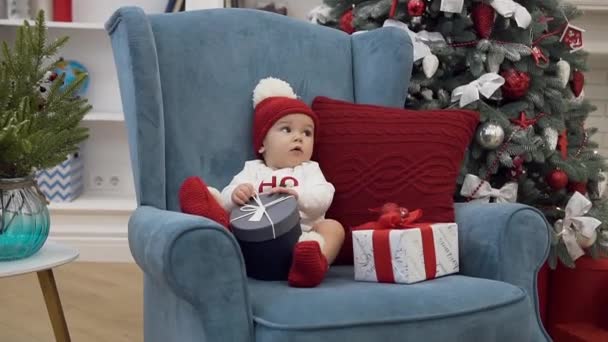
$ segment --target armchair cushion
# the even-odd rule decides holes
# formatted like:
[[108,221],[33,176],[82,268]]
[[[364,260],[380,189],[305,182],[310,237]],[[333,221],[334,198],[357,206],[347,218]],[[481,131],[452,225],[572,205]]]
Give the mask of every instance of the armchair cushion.
[[[387,202],[394,202],[411,209],[423,209],[425,222],[454,222],[454,205],[453,196],[464,153],[474,133],[479,120],[478,113],[466,110],[439,110],[417,111],[371,105],[355,104],[319,96],[313,102],[313,109],[319,117],[320,130],[313,158],[318,161],[326,177],[337,189],[327,216],[340,222],[347,228],[377,219],[377,214],[369,211]],[[342,263],[352,264],[352,244],[349,232],[338,260]]]
[[[485,279],[456,275],[410,285],[353,282],[353,268],[349,266],[338,266],[331,269],[326,280],[319,287],[312,289],[297,289],[288,287],[284,282],[269,282],[249,280],[249,286],[253,315],[256,326],[256,341],[373,341],[396,340],[407,330],[407,341],[494,341],[497,335],[500,341],[524,341],[529,337],[532,322],[527,317],[526,293],[520,288],[507,283]],[[496,326],[497,319],[505,324]]]

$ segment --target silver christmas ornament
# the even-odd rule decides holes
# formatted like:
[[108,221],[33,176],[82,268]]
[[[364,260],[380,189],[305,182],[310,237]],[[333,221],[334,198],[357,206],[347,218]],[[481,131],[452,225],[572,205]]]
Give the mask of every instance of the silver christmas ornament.
[[430,78],[434,76],[434,75],[438,69],[439,63],[439,59],[434,54],[430,54],[430,55],[425,56],[422,63],[423,67],[424,75],[425,73],[426,78]]
[[558,142],[559,134],[556,130],[550,127],[544,129],[543,134],[546,142],[546,146],[551,150],[555,150]]
[[483,148],[488,149],[495,149],[503,143],[505,135],[503,128],[496,124],[487,122],[480,125],[476,133],[476,140]]
[[571,69],[570,65],[567,61],[563,60],[561,60],[556,64],[557,68],[557,76],[560,80],[562,88],[565,88],[570,78],[571,73]]

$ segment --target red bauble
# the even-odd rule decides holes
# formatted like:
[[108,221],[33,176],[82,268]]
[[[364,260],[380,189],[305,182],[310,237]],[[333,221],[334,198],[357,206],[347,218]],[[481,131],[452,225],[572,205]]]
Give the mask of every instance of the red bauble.
[[546,176],[546,180],[550,187],[554,190],[560,190],[566,187],[568,183],[568,177],[566,173],[564,171],[560,170],[553,170]]
[[474,6],[471,14],[474,24],[475,29],[480,37],[486,39],[490,37],[493,28],[495,16],[495,11],[493,7],[486,3],[482,2],[477,2]]
[[585,182],[570,182],[568,185],[568,190],[571,192],[578,192],[584,195],[587,193],[587,183]]
[[343,14],[340,20],[340,25],[339,25],[341,30],[349,34],[352,34],[355,30],[353,26],[353,11],[354,10],[350,9]]
[[585,83],[584,74],[580,71],[578,70],[573,72],[573,78],[571,84],[571,88],[573,92],[576,97],[579,97],[583,90],[584,84]]
[[530,77],[528,73],[513,69],[505,70],[499,74],[506,80],[502,88],[503,97],[510,100],[515,100],[519,99],[525,95],[529,89],[530,83]]
[[408,14],[413,17],[418,17],[423,15],[426,9],[426,3],[422,0],[410,0],[407,7],[408,9]]

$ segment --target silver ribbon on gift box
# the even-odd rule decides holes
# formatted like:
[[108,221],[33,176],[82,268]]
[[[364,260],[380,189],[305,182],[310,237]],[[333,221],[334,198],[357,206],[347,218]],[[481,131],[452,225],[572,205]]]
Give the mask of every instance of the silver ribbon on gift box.
[[235,221],[246,217],[251,216],[248,221],[255,222],[259,222],[263,218],[264,214],[268,219],[271,225],[273,234],[273,239],[277,238],[276,237],[276,233],[274,223],[271,218],[266,209],[269,208],[294,196],[291,195],[282,197],[272,201],[265,204],[262,202],[257,192],[252,199],[257,203],[255,204],[247,204],[242,206],[239,210],[246,213],[231,220],[230,223]]

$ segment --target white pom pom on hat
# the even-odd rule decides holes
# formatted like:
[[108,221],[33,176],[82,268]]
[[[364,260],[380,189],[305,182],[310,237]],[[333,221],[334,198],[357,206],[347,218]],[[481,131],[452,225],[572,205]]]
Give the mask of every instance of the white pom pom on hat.
[[272,97],[284,97],[294,99],[298,98],[297,97],[291,86],[287,82],[277,78],[272,77],[268,77],[259,81],[259,82],[254,89],[253,94],[253,107],[255,107],[261,102],[267,98]]

